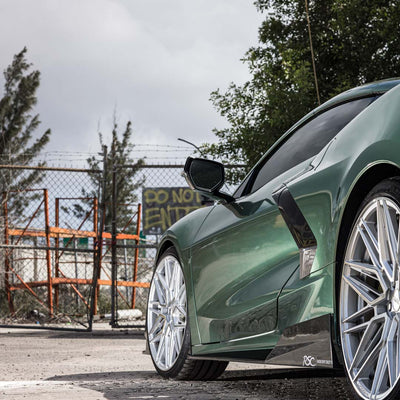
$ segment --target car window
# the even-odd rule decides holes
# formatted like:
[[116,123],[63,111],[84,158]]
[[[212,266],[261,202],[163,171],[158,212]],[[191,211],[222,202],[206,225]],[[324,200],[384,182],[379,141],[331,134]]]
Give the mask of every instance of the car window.
[[246,189],[251,178],[252,174],[248,174],[245,178],[240,184],[236,190],[233,195],[234,198],[238,198],[245,194]]
[[375,97],[368,97],[341,104],[318,115],[295,131],[287,139],[265,162],[254,175],[252,187],[250,192],[254,192],[271,180],[286,171],[320,152],[322,148],[354,118],[371,103],[377,98]]

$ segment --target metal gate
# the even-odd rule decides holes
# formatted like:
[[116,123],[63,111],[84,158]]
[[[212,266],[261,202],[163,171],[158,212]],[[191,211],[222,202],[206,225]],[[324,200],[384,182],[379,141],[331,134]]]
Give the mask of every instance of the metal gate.
[[[91,326],[95,302],[93,287],[98,260],[99,236],[98,225],[99,205],[97,196],[84,197],[77,188],[81,185],[87,187],[92,183],[88,176],[88,170],[60,168],[50,168],[8,165],[1,165],[0,172],[12,176],[17,171],[13,186],[2,193],[0,255],[0,285],[2,297],[0,304],[1,325],[22,325],[26,326],[68,328],[89,330]],[[42,177],[35,182],[25,178],[33,174]],[[81,210],[80,216],[72,211],[78,206]],[[92,186],[93,194],[99,193],[98,188]],[[102,171],[91,171],[90,173],[102,175]]]
[[[114,224],[112,232],[107,232],[104,225],[106,205],[104,191],[104,183],[107,171],[105,162],[103,170],[97,170],[0,165],[0,175],[11,175],[17,170],[21,184],[2,193],[0,224],[1,233],[0,240],[0,324],[4,326],[24,326],[57,329],[91,330],[94,321],[105,321],[114,326],[121,325],[121,320],[131,320],[138,303],[143,311],[143,297],[147,298],[148,281],[137,281],[147,276],[142,274],[143,263],[139,264],[140,248],[140,205],[129,206],[133,211],[129,223],[121,229]],[[23,187],[24,177],[33,172],[41,175],[42,179]],[[133,326],[143,326],[143,318],[135,318]],[[124,278],[118,272],[124,268]],[[85,196],[89,191],[94,197]],[[122,260],[119,254],[122,250]],[[113,218],[117,220],[116,213]]]

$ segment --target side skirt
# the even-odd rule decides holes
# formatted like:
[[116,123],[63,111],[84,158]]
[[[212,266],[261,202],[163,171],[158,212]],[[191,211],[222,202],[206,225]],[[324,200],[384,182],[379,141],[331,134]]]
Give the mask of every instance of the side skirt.
[[192,359],[197,359],[241,362],[267,364],[292,367],[319,368],[327,368],[331,369],[338,366],[335,361],[334,352],[332,346],[332,331],[333,317],[330,313],[289,327],[284,330],[276,346],[271,350],[265,349],[207,354],[199,356],[188,356]]
[[239,362],[250,363],[265,364],[265,359],[270,352],[270,350],[264,350],[243,351],[231,352],[215,353],[208,355],[195,356],[191,355],[188,357],[191,359],[216,360],[214,361],[226,361]]
[[293,366],[299,366],[313,368],[334,368],[334,361],[332,345],[332,324],[333,319],[331,314],[327,314],[286,328],[277,344],[270,354],[266,358],[265,362],[271,364]]

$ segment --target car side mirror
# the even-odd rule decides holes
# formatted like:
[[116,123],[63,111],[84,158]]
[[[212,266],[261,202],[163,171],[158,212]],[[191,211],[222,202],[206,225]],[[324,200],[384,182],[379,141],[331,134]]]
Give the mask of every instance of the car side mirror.
[[225,174],[224,167],[222,164],[215,161],[205,159],[188,157],[185,164],[183,174],[191,188],[210,198],[217,200],[223,200],[228,203],[234,201],[233,197],[225,193],[219,191],[223,185],[225,180]]

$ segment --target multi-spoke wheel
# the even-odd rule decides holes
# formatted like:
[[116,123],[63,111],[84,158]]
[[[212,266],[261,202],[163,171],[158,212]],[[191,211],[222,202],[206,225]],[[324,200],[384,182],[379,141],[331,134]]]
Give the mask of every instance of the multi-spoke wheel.
[[373,189],[364,201],[356,218],[345,251],[340,293],[340,324],[342,348],[348,377],[358,396],[363,399],[398,399],[400,392],[400,319],[399,256],[400,184],[398,180],[392,179],[382,182]]
[[165,371],[170,370],[176,362],[181,351],[187,323],[186,302],[186,289],[184,277],[178,259],[172,255],[166,255],[158,265],[155,271],[149,295],[147,324],[149,348],[154,362],[158,369]]
[[224,372],[228,362],[188,359],[190,347],[190,332],[187,313],[187,305],[186,286],[184,274],[176,252],[174,248],[169,248],[163,255],[157,264],[150,287],[147,310],[147,339],[153,363],[160,375],[167,378],[205,380],[214,379]]

